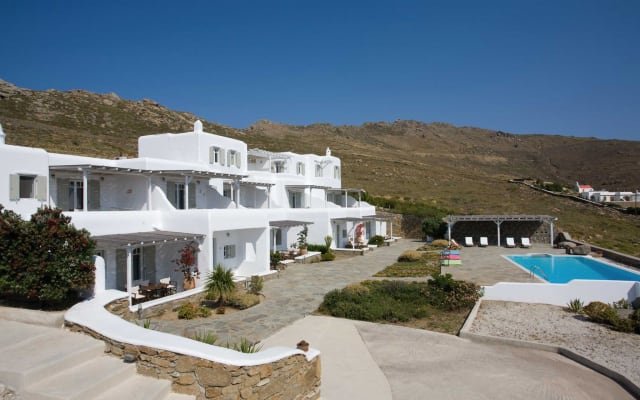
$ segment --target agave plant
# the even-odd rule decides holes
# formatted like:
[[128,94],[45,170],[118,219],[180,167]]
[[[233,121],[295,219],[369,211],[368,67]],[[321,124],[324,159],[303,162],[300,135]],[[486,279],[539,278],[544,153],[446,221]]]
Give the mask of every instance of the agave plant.
[[229,269],[225,269],[222,265],[218,264],[214,270],[207,276],[206,282],[207,298],[212,299],[217,298],[218,305],[222,305],[226,296],[232,294],[236,288],[233,279],[233,272]]
[[580,313],[583,311],[584,303],[579,299],[578,298],[570,300],[567,306],[568,311],[575,313]]
[[193,339],[197,341],[212,345],[215,345],[218,340],[219,339],[217,335],[211,332],[196,332],[194,335]]

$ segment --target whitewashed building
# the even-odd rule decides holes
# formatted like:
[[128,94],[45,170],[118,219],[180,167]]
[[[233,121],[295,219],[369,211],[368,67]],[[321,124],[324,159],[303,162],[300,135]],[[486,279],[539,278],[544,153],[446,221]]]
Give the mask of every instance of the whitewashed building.
[[201,273],[196,286],[201,286],[208,271],[219,264],[232,270],[237,278],[270,274],[270,250],[287,250],[303,226],[308,226],[308,243],[323,244],[326,236],[333,236],[332,248],[344,247],[351,239],[358,224],[368,238],[374,235],[388,236],[386,220],[375,216],[375,207],[357,199],[362,190],[341,188],[341,162],[327,150],[325,155],[277,153],[251,149],[242,141],[204,132],[198,120],[192,132],[158,134],[139,137],[138,158],[114,160],[54,153],[39,149],[5,144],[4,135],[0,126],[0,204],[26,218],[44,205],[62,208],[76,227],[87,229],[97,241],[97,253],[104,261],[104,271],[97,269],[97,279],[108,289],[127,290],[143,282],[155,282],[168,277],[182,289],[182,277],[174,261],[185,242],[196,242],[199,248],[198,268]]

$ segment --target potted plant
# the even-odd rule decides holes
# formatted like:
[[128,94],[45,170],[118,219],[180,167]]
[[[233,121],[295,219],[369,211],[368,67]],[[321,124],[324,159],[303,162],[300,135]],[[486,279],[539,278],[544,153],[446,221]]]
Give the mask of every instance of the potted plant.
[[187,244],[179,251],[179,255],[177,259],[173,260],[179,268],[175,269],[183,274],[183,290],[189,290],[195,288],[195,278],[199,276],[199,271],[197,267],[197,254],[199,251],[197,245],[193,242]]
[[304,227],[297,235],[297,247],[300,251],[300,254],[303,255],[307,253],[307,245],[308,247],[307,241],[308,229],[307,225],[304,225]]

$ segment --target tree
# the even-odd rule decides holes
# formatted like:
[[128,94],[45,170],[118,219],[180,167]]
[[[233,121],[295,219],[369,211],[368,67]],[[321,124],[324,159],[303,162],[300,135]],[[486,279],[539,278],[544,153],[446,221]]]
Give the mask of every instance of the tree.
[[233,274],[230,269],[226,269],[219,263],[214,270],[209,275],[206,280],[207,298],[212,299],[218,296],[218,305],[222,305],[224,298],[235,291],[235,283],[233,280]]
[[447,228],[447,224],[442,221],[441,217],[437,216],[427,216],[422,222],[422,230],[425,236],[429,236],[435,238],[439,238],[443,237],[445,232]]
[[62,210],[46,207],[39,209],[31,217],[30,221],[24,221],[16,214],[0,206],[0,296],[31,302],[38,302],[40,306],[51,307],[58,307],[78,298],[78,292],[92,289],[95,279],[95,269],[92,257],[95,249],[95,242],[90,237],[89,232],[83,229],[77,229],[70,223],[71,218],[63,215]]

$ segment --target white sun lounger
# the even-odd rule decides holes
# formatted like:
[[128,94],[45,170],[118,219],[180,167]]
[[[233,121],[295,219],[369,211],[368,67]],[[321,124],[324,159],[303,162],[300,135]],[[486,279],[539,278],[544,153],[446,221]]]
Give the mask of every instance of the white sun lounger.
[[511,248],[516,247],[515,242],[513,237],[507,237],[506,240],[506,247],[507,247]]
[[473,239],[472,237],[465,237],[465,246],[469,247],[473,247],[474,246]]
[[521,240],[521,247],[526,248],[532,247],[530,241],[528,237],[522,237]]
[[488,245],[488,238],[486,237],[480,237],[480,241],[479,246],[482,247],[487,247]]

